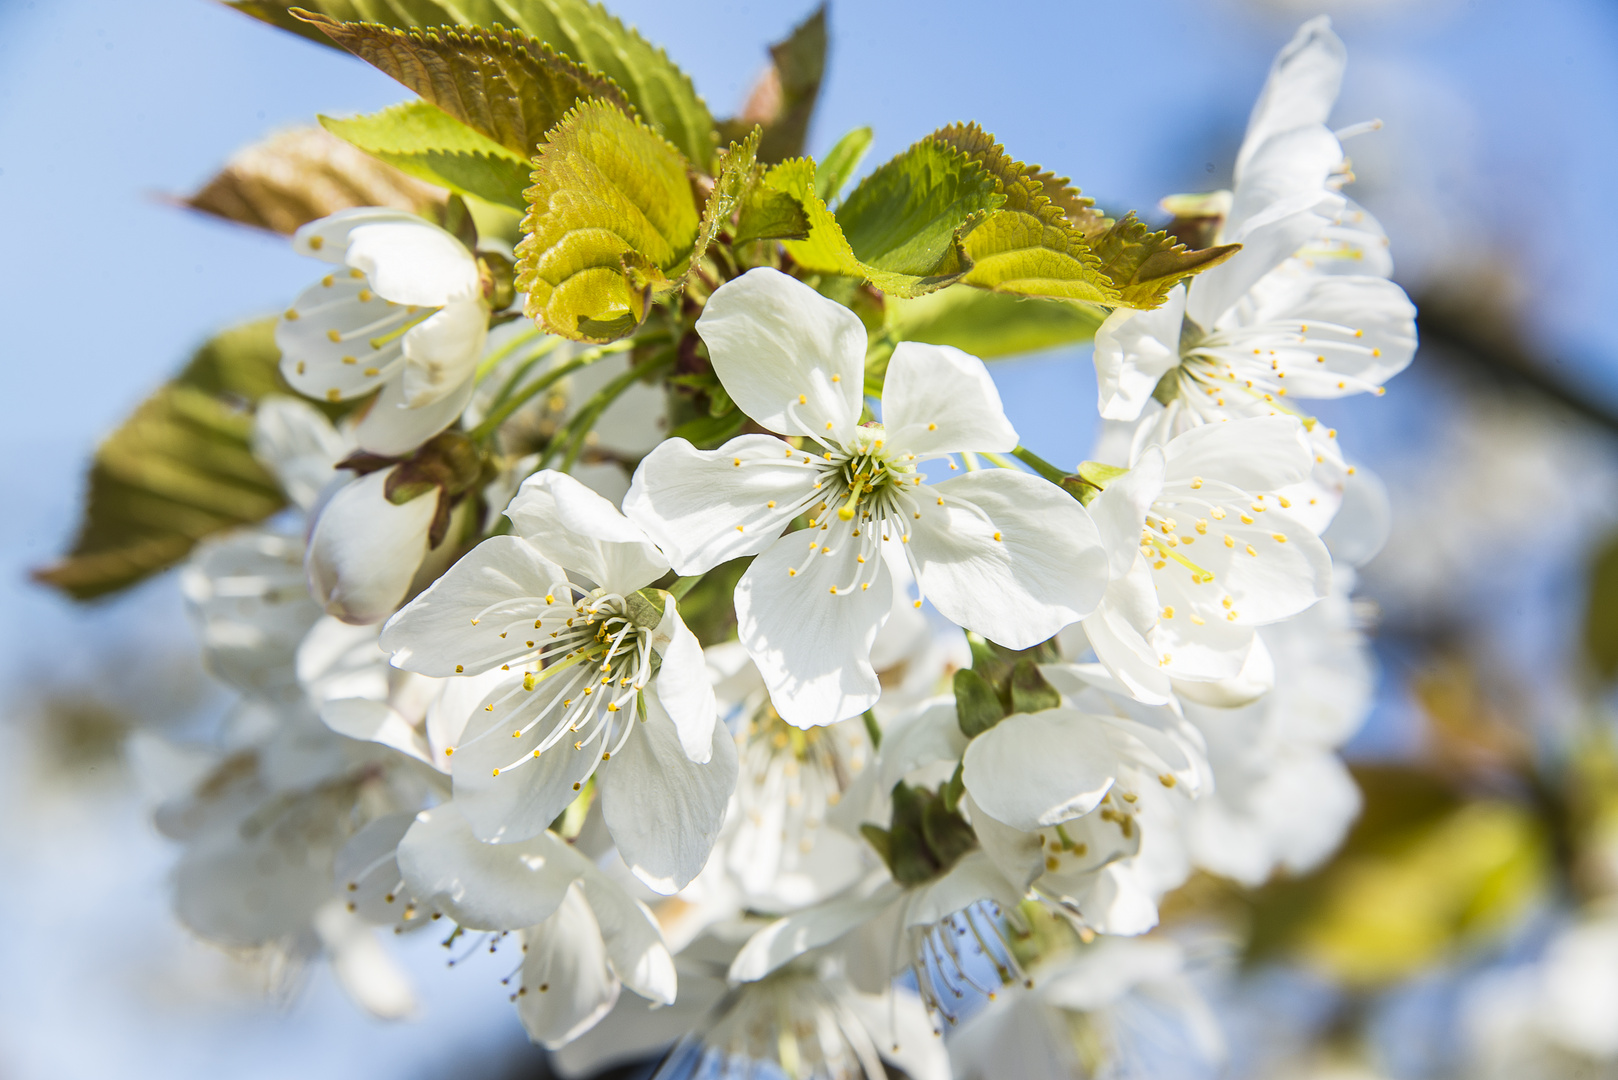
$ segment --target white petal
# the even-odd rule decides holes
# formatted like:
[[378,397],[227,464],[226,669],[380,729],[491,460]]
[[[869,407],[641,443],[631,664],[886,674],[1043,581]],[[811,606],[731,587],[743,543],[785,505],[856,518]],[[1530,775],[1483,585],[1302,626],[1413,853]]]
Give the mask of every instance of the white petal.
[[401,341],[405,362],[402,381],[402,391],[410,408],[423,408],[457,396],[463,386],[471,380],[483,351],[487,334],[488,310],[481,299],[455,301],[407,332]]
[[962,451],[1009,452],[1017,446],[1018,436],[1004,412],[998,391],[983,361],[954,347],[902,341],[894,350],[885,376],[881,413],[887,440],[894,446],[920,454],[950,453]]
[[274,339],[281,352],[280,371],[290,385],[300,393],[322,400],[349,400],[369,394],[400,374],[404,361],[402,345],[393,335],[412,318],[404,308],[393,308],[370,292],[364,279],[341,272],[326,277],[303,291],[277,322]]
[[1274,61],[1265,85],[1253,108],[1235,167],[1237,180],[1242,177],[1255,150],[1273,135],[1296,127],[1326,124],[1338,96],[1346,62],[1346,48],[1331,29],[1329,17],[1322,15],[1304,23],[1293,38],[1280,52]]
[[1348,478],[1341,505],[1322,537],[1338,563],[1355,568],[1362,567],[1378,554],[1391,534],[1392,514],[1386,487],[1377,475],[1361,465]]
[[506,511],[517,531],[539,550],[565,568],[584,574],[597,586],[624,595],[639,589],[666,573],[670,565],[643,531],[609,502],[569,475],[546,469],[526,479]]
[[674,963],[653,915],[644,904],[633,898],[604,874],[592,867],[580,880],[580,886],[596,918],[605,947],[608,961],[614,972],[631,990],[656,1004],[667,1005],[676,1000],[677,978]]
[[377,222],[358,225],[349,232],[345,263],[365,273],[379,296],[400,305],[437,306],[472,297],[480,291],[479,270],[471,254],[453,235],[423,219],[399,222]]
[[[1161,620],[1159,629],[1189,640],[1205,631],[1190,618],[1195,615],[1209,623],[1227,622],[1249,626],[1262,625],[1295,615],[1328,594],[1331,578],[1331,558],[1322,541],[1284,511],[1272,509],[1248,515],[1251,523],[1244,523],[1233,512],[1222,521],[1211,521],[1208,537],[1187,554],[1207,573],[1199,584],[1195,573],[1168,561],[1152,573],[1159,603],[1176,611],[1176,618]],[[1230,543],[1214,542],[1216,532],[1230,537]],[[1233,668],[1220,677],[1236,674]]]
[[[830,724],[860,714],[877,701],[882,689],[868,658],[875,636],[891,607],[891,577],[883,566],[876,569],[870,588],[845,592],[858,568],[852,558],[829,557],[809,548],[818,531],[805,530],[789,534],[756,558],[739,583],[734,598],[740,637],[770,690],[772,701],[783,719],[802,728]],[[844,544],[843,553],[852,554],[852,545]]]
[[844,999],[870,1033],[875,1047],[882,1058],[896,1066],[911,1080],[950,1080],[949,1060],[943,1041],[935,1032],[931,1016],[916,994],[899,986],[893,986],[886,995],[853,994]]
[[729,970],[729,978],[735,982],[751,982],[762,978],[791,960],[811,950],[833,942],[875,917],[904,895],[897,886],[887,884],[870,895],[841,897],[773,922],[753,935],[738,953]]
[[1146,515],[1161,489],[1165,470],[1164,452],[1155,445],[1148,448],[1127,473],[1110,481],[1100,495],[1091,501],[1088,510],[1108,555],[1110,576],[1116,578],[1126,575],[1139,557],[1142,529]]
[[[515,618],[528,626],[544,607],[543,598],[566,580],[564,572],[519,536],[495,536],[478,545],[384,625],[380,646],[392,655],[395,666],[433,676],[475,675],[532,652],[521,640],[503,637]],[[488,610],[497,605],[523,599],[534,598],[534,612],[525,608],[515,616]]]
[[1093,929],[1104,934],[1133,935],[1144,933],[1156,926],[1158,919],[1156,900],[1132,871],[1127,862],[1114,862],[1095,874],[1087,890],[1071,897],[1083,914],[1085,920]]
[[718,718],[716,698],[700,642],[680,618],[675,597],[665,594],[664,617],[655,634],[653,642],[662,658],[657,677],[656,696],[674,724],[682,748],[689,762],[703,764],[710,760],[714,731]]
[[[1264,346],[1263,360],[1274,371],[1284,373],[1287,392],[1298,397],[1335,398],[1364,392],[1387,381],[1409,365],[1417,347],[1416,310],[1401,287],[1383,278],[1363,275],[1322,275],[1294,273],[1283,267],[1254,286],[1252,306],[1244,304],[1218,335],[1241,362],[1251,364],[1252,344]],[[1297,322],[1304,328],[1292,341],[1276,342],[1273,324]],[[1261,338],[1251,344],[1242,337],[1246,324]]]
[[963,758],[963,781],[979,807],[1005,824],[1027,831],[1058,824],[1093,811],[1113,785],[1120,765],[1095,719],[1075,710],[1060,708],[1037,713],[1012,715],[971,741]]
[[445,752],[461,742],[466,726],[494,688],[509,678],[509,673],[495,668],[479,676],[440,680],[438,693],[427,706],[425,727],[434,767],[449,773],[452,760]]
[[299,228],[293,236],[292,246],[297,253],[340,265],[345,262],[352,231],[364,225],[377,224],[398,224],[409,225],[426,224],[425,220],[418,215],[406,211],[383,207],[354,207],[340,210],[326,217],[309,222]]
[[590,868],[587,860],[547,831],[520,843],[493,844],[479,841],[453,800],[421,813],[399,844],[397,857],[402,877],[416,897],[438,909],[468,929],[507,930],[529,927],[549,917],[560,905],[571,884]]
[[386,1020],[400,1020],[416,1012],[417,1004],[409,978],[378,940],[374,931],[333,899],[316,912],[313,925],[330,957],[333,975],[350,999],[375,1017]]
[[705,764],[693,764],[682,748],[678,731],[661,707],[648,696],[648,716],[613,759],[602,766],[597,777],[603,817],[623,860],[640,880],[659,893],[672,894],[685,886],[701,871],[718,836],[736,780],[737,762],[734,740],[723,726],[716,725],[711,734],[711,759]]
[[[917,561],[922,592],[947,619],[1015,650],[1031,647],[1094,611],[1107,584],[1107,556],[1094,523],[1079,503],[1059,487],[1026,473],[1005,469],[986,469],[916,491],[919,514],[909,540],[910,555]],[[941,507],[931,495],[947,500]]]
[[392,457],[406,456],[456,421],[464,411],[476,388],[470,377],[453,392],[432,403],[413,408],[405,402],[404,380],[402,376],[388,380],[354,429],[354,436],[360,448],[374,454]]
[[311,590],[329,613],[351,623],[377,622],[391,614],[402,601],[428,549],[428,530],[436,512],[438,493],[434,490],[401,506],[389,502],[383,491],[390,470],[381,470],[359,478],[337,491],[328,501],[313,526],[305,564]]
[[707,346],[716,375],[743,412],[765,428],[776,432],[846,441],[857,422],[861,409],[867,333],[854,312],[777,270],[761,266],[721,286],[708,301],[696,328]]
[[267,395],[259,401],[254,413],[252,447],[253,456],[272,471],[290,500],[306,512],[316,504],[319,495],[336,477],[334,466],[354,449],[354,440],[344,433],[339,433],[320,410],[299,399],[281,395]]
[[1005,824],[978,807],[968,791],[965,800],[969,815],[983,851],[1011,887],[1022,890],[1043,873],[1045,856],[1041,836],[1037,833],[1020,830]]
[[[402,888],[396,856],[397,845],[415,822],[415,814],[408,812],[397,812],[372,820],[351,837],[338,853],[333,866],[333,878],[339,895],[345,898],[359,917],[377,924],[403,924],[406,909],[415,906],[413,893],[406,887]],[[429,911],[417,908],[414,918],[425,918]]]
[[1098,408],[1103,419],[1132,420],[1137,418],[1163,375],[1180,365],[1180,336],[1186,308],[1186,287],[1177,284],[1159,308],[1148,311],[1119,308],[1114,310],[1095,333],[1094,362],[1098,385]]
[[1006,909],[1014,908],[1022,898],[1022,891],[1007,881],[994,864],[982,851],[973,851],[965,855],[942,877],[908,891],[903,921],[906,927],[929,926],[980,901],[993,901]]
[[806,453],[794,451],[786,442],[767,435],[743,435],[713,451],[699,451],[684,439],[668,439],[641,461],[624,502],[624,512],[657,542],[680,574],[698,574],[728,560],[758,553],[768,547],[814,495],[818,473]]
[[362,698],[348,698],[327,701],[320,708],[320,718],[332,730],[351,739],[374,742],[390,747],[427,764],[432,764],[424,738],[408,721],[386,703]]
[[522,1024],[532,1040],[554,1050],[595,1025],[616,1004],[621,984],[611,969],[598,922],[581,889],[570,889],[557,911],[544,922],[523,932],[525,951],[516,1006]]
[[473,714],[452,759],[455,800],[479,839],[501,843],[521,841],[544,832],[553,820],[572,803],[601,762],[602,750],[596,742],[578,748],[565,737],[535,759],[532,754],[557,721],[558,709],[553,709],[542,722],[518,738],[512,738],[538,710],[547,706],[568,685],[558,679],[539,684],[535,692],[524,691],[521,676],[498,684]]
[[1100,662],[1138,700],[1154,704],[1167,703],[1171,697],[1170,679],[1162,669],[1159,656],[1146,635],[1157,618],[1155,590],[1145,563],[1139,560],[1130,574],[1109,584],[1106,596],[1097,611],[1083,621],[1084,631]]
[[1182,699],[1215,708],[1228,709],[1240,708],[1257,700],[1274,688],[1276,676],[1273,658],[1260,637],[1255,635],[1250,649],[1240,671],[1232,678],[1209,682],[1175,682],[1174,691]]
[[1251,493],[1265,493],[1303,481],[1310,473],[1314,456],[1302,424],[1293,417],[1280,415],[1236,420],[1194,427],[1167,443],[1164,483],[1193,482],[1200,477],[1229,484]]
[[959,726],[957,709],[953,697],[943,697],[923,705],[910,713],[896,718],[884,731],[878,763],[880,770],[877,785],[884,804],[895,785],[914,771],[937,762],[956,762],[967,747],[967,741]]

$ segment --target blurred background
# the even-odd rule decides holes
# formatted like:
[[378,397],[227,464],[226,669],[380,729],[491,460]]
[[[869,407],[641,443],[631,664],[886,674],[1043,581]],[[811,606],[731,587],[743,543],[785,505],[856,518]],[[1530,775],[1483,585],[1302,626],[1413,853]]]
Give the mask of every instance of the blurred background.
[[[874,163],[944,123],[975,118],[1023,159],[1066,173],[1107,208],[1154,210],[1162,195],[1225,186],[1249,109],[1275,52],[1307,17],[1328,11],[1351,56],[1336,126],[1380,117],[1385,128],[1348,143],[1358,181],[1347,192],[1378,215],[1392,238],[1397,278],[1421,307],[1422,352],[1385,395],[1323,406],[1349,454],[1385,479],[1394,509],[1393,539],[1360,579],[1383,671],[1375,713],[1348,750],[1370,807],[1342,857],[1320,874],[1241,895],[1206,880],[1187,886],[1197,909],[1263,928],[1244,960],[1210,959],[1203,975],[1231,1034],[1230,1076],[1443,1077],[1509,1069],[1500,1020],[1550,993],[1569,911],[1593,912],[1618,890],[1618,769],[1609,683],[1618,666],[1618,357],[1611,313],[1618,266],[1605,258],[1618,149],[1618,10],[1607,0],[1446,0],[910,3],[867,0],[831,6],[832,58],[809,148],[818,155],[853,126],[875,127]],[[172,573],[103,604],[75,605],[27,578],[71,540],[86,460],[97,441],[213,331],[283,306],[310,274],[282,240],[178,209],[168,199],[197,189],[233,151],[277,128],[382,107],[408,94],[374,69],[201,0],[0,0],[0,205],[7,209],[0,287],[7,392],[0,399],[5,505],[0,538],[0,1078],[542,1076],[492,967],[447,970],[434,940],[400,942],[422,1001],[417,1019],[390,1025],[360,1014],[321,967],[291,974],[196,943],[177,927],[166,905],[173,847],[155,832],[124,739],[138,729],[178,735],[207,726],[226,698],[202,672]],[[773,42],[809,12],[809,4],[614,0],[612,9],[670,51],[719,115],[740,107]],[[1022,440],[1052,461],[1076,465],[1096,434],[1094,379],[1087,349],[999,362],[993,369]],[[1610,940],[1585,989],[1614,1001],[1607,1052],[1558,1048],[1512,1075],[1618,1076],[1618,943]]]

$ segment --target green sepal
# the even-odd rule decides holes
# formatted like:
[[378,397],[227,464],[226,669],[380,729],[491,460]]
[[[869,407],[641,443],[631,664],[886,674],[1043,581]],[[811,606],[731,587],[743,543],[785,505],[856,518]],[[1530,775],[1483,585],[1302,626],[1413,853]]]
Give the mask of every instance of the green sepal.
[[[1004,686],[1010,676],[1013,661],[1004,656],[1000,648],[976,633],[968,632],[967,636],[972,660],[971,669],[994,686],[999,687]],[[1002,697],[1009,705],[1009,697]]]
[[1045,679],[1036,663],[1028,659],[1019,659],[1014,664],[1010,681],[1011,710],[1017,713],[1034,713],[1058,707],[1061,702],[1060,693]]
[[608,342],[629,334],[645,319],[652,297],[673,287],[687,269],[701,222],[688,179],[687,162],[675,147],[644,124],[607,102],[581,102],[551,132],[535,160],[534,182],[526,194],[530,209],[523,223],[524,239],[518,246],[517,288],[527,294],[525,312],[555,334],[579,341]]
[[663,51],[592,0],[304,0],[298,5],[262,0],[225,0],[233,8],[331,47],[338,47],[320,31],[292,14],[293,9],[317,12],[339,21],[373,22],[398,29],[451,27],[509,28],[544,43],[563,56],[615,83],[643,120],[674,144],[693,162],[706,166],[715,146],[714,120],[689,79]]
[[1084,505],[1088,506],[1106,487],[1113,480],[1128,473],[1129,469],[1092,461],[1080,462],[1077,472],[1065,477],[1060,481],[1062,487],[1071,493]]
[[971,739],[995,726],[1008,713],[993,683],[975,668],[957,670],[953,677],[953,690],[956,704],[958,727],[967,738]]
[[964,782],[964,763],[958,763],[950,779],[938,790],[945,807],[953,813],[958,808],[965,793]]
[[836,201],[842,190],[868,151],[873,138],[873,128],[861,127],[852,130],[844,135],[821,160],[817,172],[815,187],[816,194],[828,205]]
[[901,781],[891,790],[892,818],[890,828],[884,830],[870,823],[861,826],[861,833],[884,860],[897,884],[908,886],[919,885],[935,879],[953,867],[960,858],[978,846],[976,835],[953,806],[948,806],[943,794],[913,787]]
[[319,121],[327,131],[408,175],[464,196],[471,195],[502,206],[521,209],[525,206],[523,195],[529,181],[530,166],[528,160],[422,100],[398,104],[377,113],[342,119],[320,116]]
[[952,805],[946,805],[946,798],[941,795],[925,801],[921,820],[924,838],[940,870],[946,870],[978,846],[977,835]]
[[885,865],[889,866],[891,872],[893,858],[890,831],[875,824],[867,822],[860,825],[859,830],[861,834],[877,853]]

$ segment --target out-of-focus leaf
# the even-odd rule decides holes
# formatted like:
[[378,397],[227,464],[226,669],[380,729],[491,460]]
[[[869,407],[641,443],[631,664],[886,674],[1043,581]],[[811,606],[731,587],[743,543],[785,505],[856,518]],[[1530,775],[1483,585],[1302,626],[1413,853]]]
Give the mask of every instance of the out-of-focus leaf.
[[422,100],[400,104],[373,114],[344,119],[321,117],[320,122],[328,131],[407,174],[464,196],[471,195],[493,203],[518,209],[525,208],[524,193],[529,182],[530,162]]
[[[397,29],[370,23],[339,22],[317,14],[302,15],[343,47],[394,78],[451,117],[510,151],[526,164],[548,132],[578,101],[596,99],[627,109],[623,95],[611,81],[562,56],[542,42],[502,28],[454,27]],[[441,122],[421,137],[454,137]],[[457,140],[452,149],[463,151],[464,140]]]
[[536,159],[523,240],[519,246],[517,287],[528,294],[526,312],[558,335],[581,341],[607,342],[626,335],[641,323],[654,293],[671,288],[687,267],[700,222],[688,179],[686,162],[677,149],[645,125],[604,101],[581,102],[553,131]]
[[820,163],[817,173],[815,191],[824,203],[829,204],[836,200],[866,154],[872,142],[873,132],[869,126],[851,130],[835,144]]
[[930,137],[967,155],[994,177],[1004,205],[965,237],[964,246],[973,266],[962,279],[967,284],[1003,292],[1139,308],[1156,307],[1177,281],[1229,258],[1237,246],[1188,251],[1165,232],[1152,233],[1131,216],[1100,232],[1103,220],[1066,180],[1011,159],[993,137],[973,123],[943,128]]
[[971,265],[961,248],[961,237],[1004,199],[995,190],[995,180],[964,155],[941,143],[925,140],[914,145],[869,175],[849,196],[834,217],[815,190],[815,164],[809,159],[793,159],[773,168],[765,177],[769,187],[793,196],[803,206],[811,227],[808,239],[785,243],[787,251],[804,269],[864,279],[890,295],[910,297],[932,292],[959,279]]
[[1611,680],[1618,675],[1618,537],[1612,537],[1599,549],[1590,567],[1587,604],[1584,621],[1584,647],[1589,662],[1602,679]]
[[1429,776],[1407,768],[1385,767],[1355,771],[1365,795],[1365,812],[1336,858],[1324,868],[1304,878],[1274,882],[1256,895],[1249,961],[1285,955],[1304,961],[1353,986],[1372,987],[1396,981],[1455,954],[1497,938],[1517,921],[1544,887],[1548,869],[1542,825],[1523,807],[1497,800],[1466,802]]
[[251,415],[243,406],[274,390],[290,394],[275,369],[280,355],[273,342],[273,319],[229,330],[204,346],[176,379],[155,392],[97,450],[90,471],[84,516],[71,551],[58,562],[35,571],[34,577],[82,600],[120,590],[183,559],[199,540],[225,529],[262,520],[286,505],[275,480],[250,453]]
[[772,64],[755,86],[740,116],[720,123],[721,137],[739,141],[756,125],[762,126],[763,134],[758,150],[758,159],[770,165],[803,154],[808,127],[816,105],[823,76],[827,49],[826,8],[824,3],[783,41],[770,46]]
[[687,626],[705,647],[734,637],[736,620],[732,599],[736,585],[751,562],[751,558],[741,558],[720,565],[707,573],[679,602],[680,614]]
[[547,44],[558,53],[614,81],[642,118],[699,166],[706,167],[715,147],[714,120],[688,78],[665,54],[592,0],[303,0],[298,4],[277,3],[270,0],[226,0],[230,7],[324,44],[336,46],[316,29],[289,14],[293,6],[346,22],[372,22],[396,28],[449,26],[504,27],[514,29]]
[[955,346],[984,360],[1091,341],[1106,313],[1095,306],[1055,300],[1041,300],[956,286],[914,299],[892,299],[888,306],[890,335],[896,340]]
[[444,201],[443,193],[362,152],[318,128],[298,128],[278,133],[233,155],[223,170],[193,195],[178,201],[187,207],[231,221],[288,235],[304,224],[343,209],[359,206],[388,206],[436,218]]

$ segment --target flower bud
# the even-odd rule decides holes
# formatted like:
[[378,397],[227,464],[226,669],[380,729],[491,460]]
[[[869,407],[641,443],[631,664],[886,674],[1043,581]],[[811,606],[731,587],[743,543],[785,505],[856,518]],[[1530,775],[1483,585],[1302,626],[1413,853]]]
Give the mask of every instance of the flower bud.
[[322,509],[311,532],[305,563],[310,589],[327,612],[347,622],[358,624],[378,622],[393,612],[405,598],[415,573],[428,549],[428,537],[440,497],[436,488],[399,506],[390,501],[384,490],[392,470],[383,470],[362,476],[336,491]]

